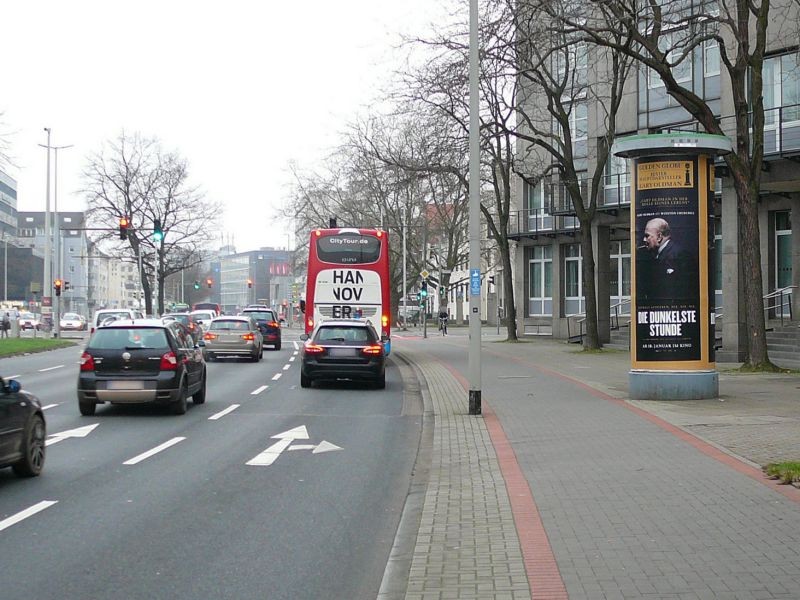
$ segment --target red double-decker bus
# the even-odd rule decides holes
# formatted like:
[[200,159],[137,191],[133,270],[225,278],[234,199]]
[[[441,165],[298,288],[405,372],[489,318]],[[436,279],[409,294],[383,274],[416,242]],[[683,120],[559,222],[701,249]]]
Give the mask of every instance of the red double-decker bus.
[[372,229],[339,228],[312,230],[310,237],[305,305],[305,331],[309,334],[316,324],[327,319],[349,319],[356,318],[370,321],[381,336],[386,336],[385,349],[387,355],[391,350],[390,333],[390,281],[388,235],[385,231]]

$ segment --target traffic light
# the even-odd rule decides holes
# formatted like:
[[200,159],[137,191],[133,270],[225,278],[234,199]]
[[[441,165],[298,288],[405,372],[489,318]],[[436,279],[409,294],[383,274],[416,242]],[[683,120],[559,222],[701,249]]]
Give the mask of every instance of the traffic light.
[[68,281],[63,281],[63,290],[66,291],[70,290],[70,282]]
[[55,295],[57,296],[61,296],[62,288],[62,280],[57,278],[54,282]]
[[427,280],[423,280],[421,286],[420,296],[424,299],[427,298],[428,294],[428,284]]
[[156,242],[161,242],[164,238],[164,234],[161,223],[160,219],[154,219],[153,230],[153,240]]
[[253,283],[252,279],[247,279],[247,284],[248,288],[252,288],[253,287]]
[[495,281],[495,278],[492,274],[488,279],[489,284],[494,285]]
[[193,286],[195,290],[199,290],[201,286],[199,280],[195,280]]
[[213,284],[213,279],[209,277],[209,278],[206,279],[206,283],[208,288],[212,288]]
[[119,240],[126,240],[128,235],[128,230],[130,226],[130,221],[127,216],[123,216],[119,218]]

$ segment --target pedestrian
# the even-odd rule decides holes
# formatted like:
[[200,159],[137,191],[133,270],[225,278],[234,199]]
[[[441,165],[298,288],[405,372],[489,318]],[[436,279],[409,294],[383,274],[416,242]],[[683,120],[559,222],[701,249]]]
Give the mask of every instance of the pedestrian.
[[3,316],[1,325],[2,333],[2,338],[9,338],[9,331],[11,326],[9,313],[6,311]]

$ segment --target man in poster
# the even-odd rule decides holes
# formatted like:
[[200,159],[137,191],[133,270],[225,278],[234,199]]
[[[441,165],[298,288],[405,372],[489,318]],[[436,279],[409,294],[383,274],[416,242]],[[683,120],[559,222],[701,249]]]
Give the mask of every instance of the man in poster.
[[690,254],[677,242],[673,239],[669,224],[664,218],[652,218],[645,225],[642,247],[646,276],[642,282],[643,299],[654,300],[666,300],[685,299],[692,290],[690,286],[696,286],[696,271],[693,267],[695,262]]

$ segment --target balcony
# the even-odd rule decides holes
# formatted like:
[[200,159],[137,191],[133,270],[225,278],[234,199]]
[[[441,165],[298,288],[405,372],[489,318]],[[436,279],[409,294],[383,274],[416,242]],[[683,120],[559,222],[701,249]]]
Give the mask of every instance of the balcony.
[[537,239],[542,236],[552,237],[559,233],[567,233],[574,232],[578,227],[577,217],[553,215],[543,208],[536,209],[527,209],[510,212],[508,235],[510,239],[519,240],[524,238],[531,239]]
[[[628,172],[609,175],[604,175],[602,179],[602,188],[598,196],[598,210],[613,212],[621,208],[626,208],[630,206],[630,177]],[[564,182],[554,182],[549,185],[550,214],[556,215],[569,216],[575,215],[575,211],[566,186]],[[583,179],[578,182],[584,201],[588,203],[590,188],[590,179]]]

